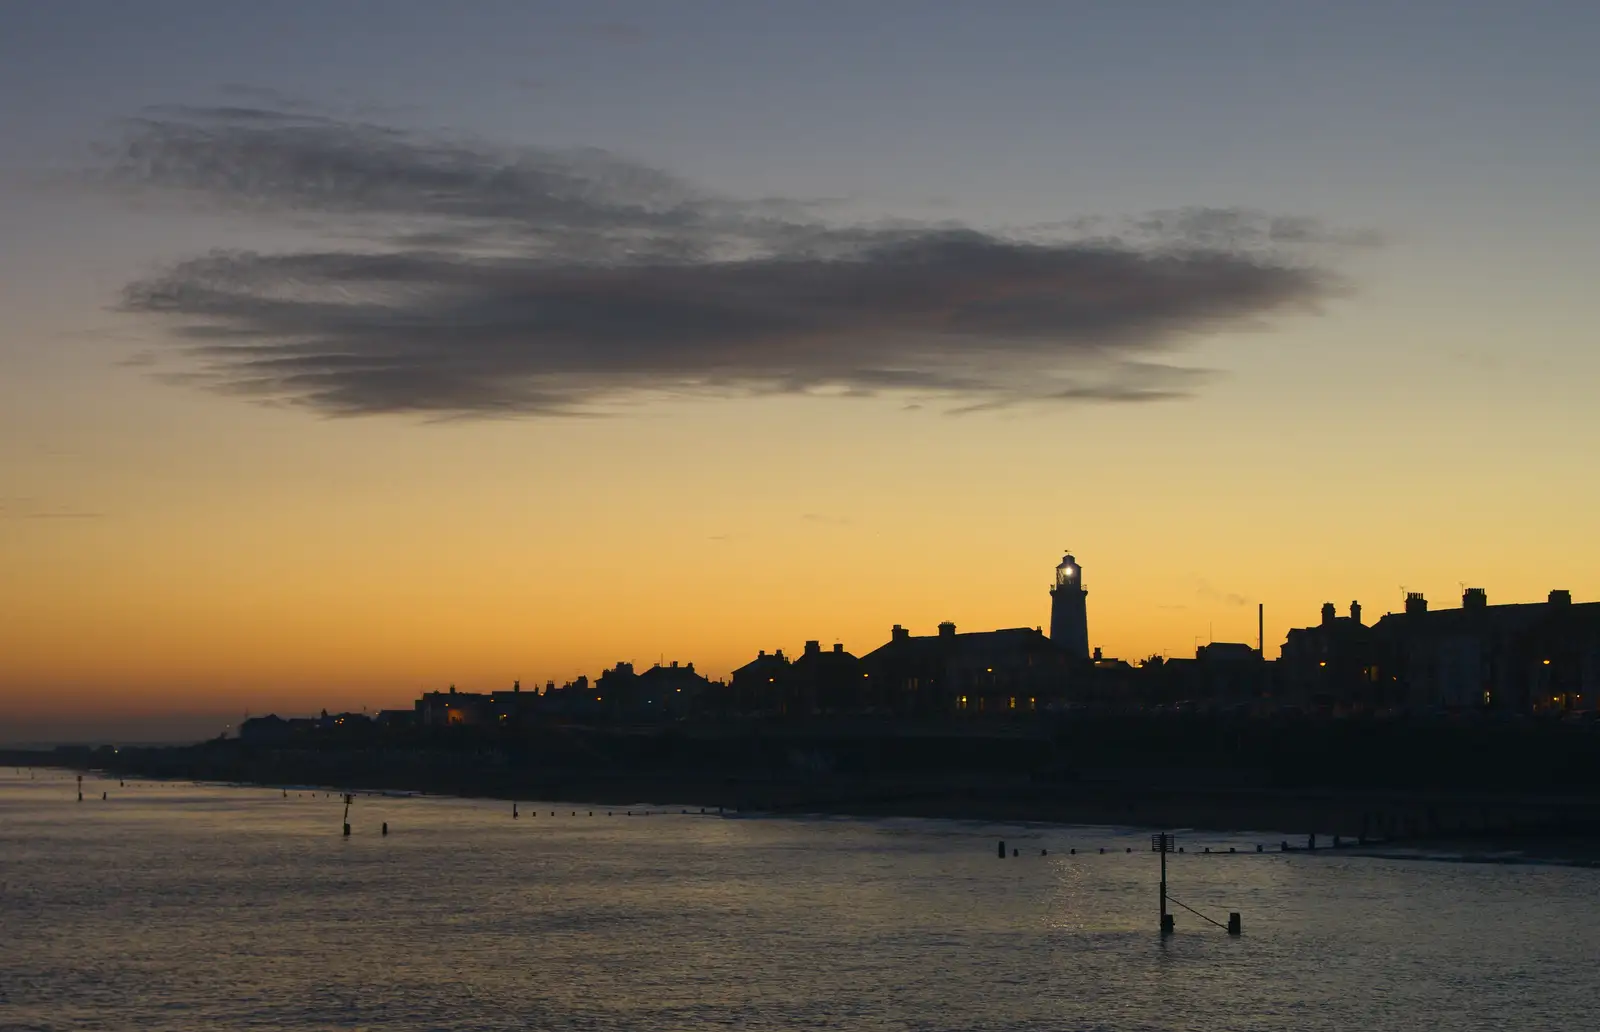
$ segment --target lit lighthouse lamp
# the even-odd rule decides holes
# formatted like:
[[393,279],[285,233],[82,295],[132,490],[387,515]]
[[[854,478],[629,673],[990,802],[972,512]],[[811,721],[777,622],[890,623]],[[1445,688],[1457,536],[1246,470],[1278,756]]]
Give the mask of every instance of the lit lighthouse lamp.
[[1050,591],[1052,601],[1050,637],[1068,653],[1082,659],[1089,658],[1086,611],[1086,591],[1083,587],[1083,572],[1073,555],[1068,552],[1055,570],[1055,582]]

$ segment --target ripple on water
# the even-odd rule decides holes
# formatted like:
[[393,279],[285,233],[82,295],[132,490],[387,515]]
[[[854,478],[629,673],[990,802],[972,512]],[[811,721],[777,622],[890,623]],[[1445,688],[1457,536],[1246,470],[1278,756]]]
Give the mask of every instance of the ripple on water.
[[[338,798],[241,787],[132,784],[78,805],[70,774],[33,781],[0,775],[0,1027],[51,1029],[748,1029],[1361,1029],[1590,1027],[1592,962],[1600,952],[1599,871],[1572,868],[1434,863],[1391,857],[1254,853],[1255,837],[1206,836],[1207,845],[1239,854],[1171,858],[1172,894],[1218,917],[1240,910],[1246,935],[1236,940],[1180,911],[1177,935],[1155,936],[1156,861],[1143,830],[906,820],[719,818],[669,811],[644,822],[544,801],[539,819],[512,821],[501,802],[363,795],[352,808],[352,838],[342,839]],[[996,859],[996,837],[1023,847],[1021,857]]]

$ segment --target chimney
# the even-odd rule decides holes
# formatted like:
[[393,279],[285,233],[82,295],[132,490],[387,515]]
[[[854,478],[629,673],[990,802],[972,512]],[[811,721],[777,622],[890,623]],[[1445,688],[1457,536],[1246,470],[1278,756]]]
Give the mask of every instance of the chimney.
[[1321,612],[1322,622],[1322,626],[1331,626],[1334,622],[1336,618],[1336,608],[1333,603],[1328,602],[1323,604]]
[[837,654],[841,654],[845,651],[842,643],[835,643],[833,646],[833,652]]
[[1350,619],[1357,624],[1361,624],[1361,607],[1358,601],[1352,601],[1350,605]]
[[520,693],[520,680],[514,680],[513,687],[513,693]]
[[1407,592],[1405,602],[1405,613],[1409,615],[1420,615],[1427,613],[1427,600],[1422,592]]
[[1102,660],[1102,651],[1100,647],[1094,647],[1093,652],[1093,660],[1098,661]]
[[679,666],[679,662],[675,660],[670,662],[670,669],[677,669]]
[[1561,606],[1570,605],[1572,600],[1570,591],[1563,589],[1556,589],[1549,592],[1548,603],[1553,606]]
[[1472,610],[1479,610],[1486,609],[1487,605],[1486,591],[1482,588],[1467,588],[1463,596],[1462,603],[1463,609]]
[[948,621],[938,624],[938,633],[941,638],[953,638],[955,635],[955,623]]
[[767,657],[764,649],[760,649],[762,650],[758,650],[758,659]]
[[893,626],[891,633],[891,642],[899,642],[908,640],[909,632],[901,625],[897,624]]
[[804,654],[808,656],[813,656],[819,654],[820,650],[819,640],[807,640],[804,645]]

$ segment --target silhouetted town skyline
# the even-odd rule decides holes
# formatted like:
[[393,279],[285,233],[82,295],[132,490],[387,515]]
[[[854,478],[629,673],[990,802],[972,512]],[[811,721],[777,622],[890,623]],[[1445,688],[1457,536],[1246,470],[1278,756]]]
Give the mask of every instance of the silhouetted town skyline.
[[423,693],[411,709],[286,721],[275,716],[246,720],[240,731],[246,737],[372,721],[394,727],[510,727],[549,721],[655,723],[696,718],[802,718],[845,714],[913,718],[977,718],[1081,710],[1155,712],[1218,709],[1241,713],[1294,712],[1335,716],[1487,711],[1504,714],[1593,714],[1600,699],[1600,603],[1574,603],[1568,590],[1552,590],[1544,601],[1491,605],[1483,588],[1465,588],[1459,609],[1431,609],[1422,593],[1409,592],[1403,610],[1366,625],[1356,600],[1342,616],[1332,602],[1324,604],[1317,622],[1289,630],[1276,658],[1266,659],[1259,627],[1257,644],[1212,641],[1197,647],[1194,658],[1115,658],[1090,645],[1084,568],[1070,552],[1058,563],[1050,589],[1050,635],[1037,626],[961,632],[948,620],[927,636],[894,624],[885,643],[862,655],[809,639],[798,656],[763,649],[726,679],[710,680],[690,662],[662,661],[642,671],[622,660],[593,677],[485,692],[447,688]]

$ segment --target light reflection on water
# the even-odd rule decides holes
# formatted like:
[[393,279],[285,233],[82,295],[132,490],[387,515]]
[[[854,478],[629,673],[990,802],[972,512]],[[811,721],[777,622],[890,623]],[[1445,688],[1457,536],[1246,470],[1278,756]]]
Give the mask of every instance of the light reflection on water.
[[[1594,959],[1600,955],[1600,871],[1555,867],[1511,867],[1253,851],[1282,836],[1184,835],[1187,849],[1239,847],[1239,854],[1171,857],[1171,893],[1219,919],[1240,910],[1246,934],[1238,940],[1180,910],[1176,936],[1155,935],[1158,867],[1146,831],[911,820],[725,818],[660,812],[632,818],[586,805],[524,802],[514,822],[507,803],[451,799],[358,796],[344,840],[337,794],[87,780],[81,805],[70,774],[0,774],[0,1028],[774,1029],[830,1027],[848,1029],[1573,1029],[1594,1027]],[[994,843],[1003,838],[1022,855],[998,860]]]

